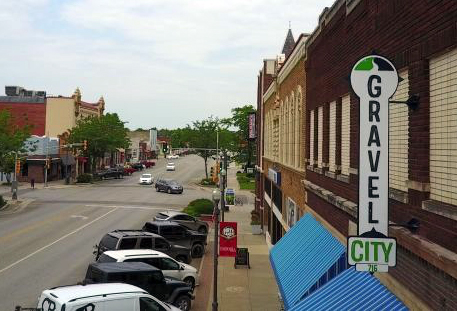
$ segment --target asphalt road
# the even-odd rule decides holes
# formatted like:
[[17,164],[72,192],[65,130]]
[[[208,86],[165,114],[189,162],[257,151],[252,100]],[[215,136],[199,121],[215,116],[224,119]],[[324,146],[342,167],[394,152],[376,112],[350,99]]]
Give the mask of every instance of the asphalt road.
[[[191,200],[204,197],[210,198],[211,193],[198,187],[193,183],[204,176],[204,167],[203,160],[197,156],[193,155],[172,160],[176,165],[176,172],[165,171],[166,159],[160,159],[155,167],[142,172],[137,172],[123,179],[107,180],[86,186],[63,186],[50,189],[23,190],[19,192],[20,200],[31,199],[35,200],[25,208],[16,212],[0,211],[0,311],[14,310],[14,306],[19,305],[27,307],[35,307],[39,295],[45,289],[61,285],[74,284],[83,279],[88,265],[95,258],[92,254],[93,245],[97,244],[105,233],[115,229],[134,229],[141,228],[145,221],[150,219],[159,211],[165,209],[182,209]],[[175,179],[183,183],[184,191],[182,195],[161,193],[157,193],[153,187],[138,184],[140,173],[153,173],[154,178],[158,177]],[[195,260],[191,263],[198,268],[200,260]]]

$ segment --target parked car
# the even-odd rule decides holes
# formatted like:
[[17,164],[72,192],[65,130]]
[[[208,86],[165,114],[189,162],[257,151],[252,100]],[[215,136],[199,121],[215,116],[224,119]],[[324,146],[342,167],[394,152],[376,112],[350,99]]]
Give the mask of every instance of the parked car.
[[113,178],[117,178],[115,179],[121,178],[124,176],[124,172],[123,169],[117,168],[110,168],[93,174],[94,178],[102,179]]
[[155,166],[155,162],[151,161],[141,161],[141,165],[142,164],[147,168],[151,168],[149,167]]
[[151,185],[153,183],[153,179],[152,174],[142,174],[139,181],[140,184],[146,184]]
[[130,165],[132,166],[131,167],[139,171],[144,169],[143,164],[141,163],[134,163]]
[[158,221],[172,221],[176,222],[185,227],[191,230],[197,231],[201,233],[207,233],[209,226],[207,222],[198,219],[185,213],[177,211],[164,211],[159,213],[155,216],[154,216],[153,220]]
[[175,164],[171,162],[169,162],[168,164],[167,162],[166,169],[168,171],[175,171]]
[[[83,284],[121,282],[137,286],[157,298],[175,306],[184,311],[191,310],[191,300],[195,298],[192,293],[192,289],[184,282],[164,276],[161,270],[148,264],[141,262],[112,262],[108,263],[93,263],[89,265]],[[103,310],[112,310],[106,308]]]
[[115,230],[104,235],[99,244],[94,246],[93,254],[95,254],[97,260],[104,251],[126,249],[153,249],[164,253],[177,260],[178,261],[186,263],[190,263],[192,259],[190,247],[186,247],[172,243],[162,236],[150,232],[139,230]]
[[158,179],[160,180],[156,180],[155,187],[156,191],[158,192],[163,191],[169,193],[169,194],[174,193],[182,194],[183,193],[183,189],[182,185],[177,182],[177,181],[169,179]]
[[102,254],[98,260],[99,263],[108,262],[143,262],[153,266],[162,270],[164,276],[172,277],[183,281],[193,289],[198,283],[198,273],[197,269],[187,264],[177,262],[176,260],[161,252],[148,249],[136,249],[132,250],[124,250],[108,251]]
[[149,221],[143,226],[143,230],[153,233],[161,235],[172,243],[186,247],[191,248],[191,254],[193,258],[202,257],[204,253],[207,242],[207,235],[191,230],[187,229],[179,224],[175,222],[169,221]]
[[[161,301],[156,298],[143,289],[129,284],[119,283],[111,283],[107,284],[100,284],[78,285],[55,287],[51,289],[43,291],[38,301],[37,310],[74,311],[96,311],[100,310],[121,311],[180,311],[180,309],[167,303]],[[23,309],[27,311],[32,309]]]

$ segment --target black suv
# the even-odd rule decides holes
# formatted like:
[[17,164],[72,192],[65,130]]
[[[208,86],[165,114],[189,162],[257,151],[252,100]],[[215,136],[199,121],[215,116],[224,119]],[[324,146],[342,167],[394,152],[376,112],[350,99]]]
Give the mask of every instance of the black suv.
[[173,244],[163,237],[159,235],[141,230],[115,230],[103,236],[99,244],[94,246],[94,253],[97,260],[103,252],[110,250],[135,249],[153,249],[164,253],[172,257],[181,262],[187,263],[191,263],[191,251],[189,247],[185,247]]
[[111,168],[98,172],[94,174],[94,178],[102,179],[113,178],[120,179],[118,178],[123,178],[124,175],[123,168]]
[[202,257],[205,251],[205,247],[207,243],[207,235],[186,228],[175,222],[169,221],[149,221],[143,226],[143,230],[157,234],[161,235],[172,243],[186,247],[189,247],[191,250],[192,257]]
[[176,193],[181,194],[183,193],[183,189],[182,185],[177,182],[178,181],[167,179],[160,179],[156,181],[155,186],[157,192],[162,191],[169,193]]
[[122,262],[120,263],[94,263],[90,264],[87,270],[85,279],[82,284],[105,283],[125,283],[140,287],[145,290],[150,294],[163,301],[174,305],[182,310],[187,311],[191,309],[191,300],[195,298],[192,293],[192,289],[185,282],[174,279],[175,278],[164,277],[161,270],[145,263],[141,262]]

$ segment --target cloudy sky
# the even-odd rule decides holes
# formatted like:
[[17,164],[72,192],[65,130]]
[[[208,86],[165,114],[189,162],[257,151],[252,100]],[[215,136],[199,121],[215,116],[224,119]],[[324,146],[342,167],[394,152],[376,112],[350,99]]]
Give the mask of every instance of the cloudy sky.
[[18,85],[29,89],[44,90],[53,95],[71,95],[77,86],[81,89],[83,100],[95,103],[101,95],[105,97],[107,112],[117,112],[130,128],[144,127],[175,128],[212,115],[227,117],[232,108],[246,104],[256,104],[256,78],[262,59],[273,57],[281,51],[290,21],[295,39],[301,32],[312,32],[324,7],[332,5],[333,0],[99,0],[0,0],[0,94],[4,94],[3,85]]

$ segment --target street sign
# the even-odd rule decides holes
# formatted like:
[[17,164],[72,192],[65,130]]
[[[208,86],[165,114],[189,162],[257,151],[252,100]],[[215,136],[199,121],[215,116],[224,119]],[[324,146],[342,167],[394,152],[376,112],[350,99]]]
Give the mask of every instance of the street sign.
[[[386,58],[376,55],[368,55],[357,61],[352,70],[350,79],[352,88],[360,99],[359,110],[359,170],[358,237],[349,237],[348,242],[348,262],[356,265],[356,271],[387,272],[389,266],[395,266],[395,257],[396,252],[391,251],[397,247],[393,239],[388,239],[388,202],[389,180],[388,168],[389,152],[388,138],[389,110],[389,100],[395,92],[398,84],[398,74],[392,63]],[[380,261],[381,256],[379,252],[379,246],[384,251],[387,244],[391,247],[386,261]],[[360,248],[362,244],[364,257],[360,257],[355,250]]]
[[253,112],[248,115],[248,138],[251,140],[255,140],[256,138],[256,114],[257,113]]
[[219,256],[224,257],[236,257],[237,241],[237,222],[220,222],[219,247]]

